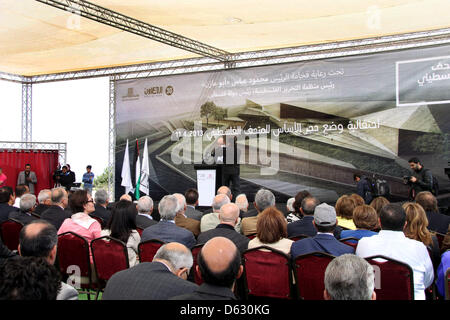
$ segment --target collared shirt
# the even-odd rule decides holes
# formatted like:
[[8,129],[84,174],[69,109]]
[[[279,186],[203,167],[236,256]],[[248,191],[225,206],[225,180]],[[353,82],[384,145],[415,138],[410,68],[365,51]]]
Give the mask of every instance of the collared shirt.
[[[219,213],[215,212],[212,212],[212,213],[202,216],[200,226],[200,231],[203,232],[215,228],[220,224]],[[240,232],[241,228],[241,221],[240,218],[238,224],[233,228],[238,232]]]
[[381,230],[378,235],[374,235],[371,237],[366,237],[359,240],[356,251],[356,255],[364,258],[377,255],[382,255],[399,261],[407,264],[413,269],[414,296],[416,300],[425,300],[425,294],[424,290],[432,284],[434,276],[433,266],[427,249],[423,243],[406,237],[402,231]]
[[151,215],[143,213],[138,213],[138,215],[144,216],[152,220],[153,220],[153,217]]

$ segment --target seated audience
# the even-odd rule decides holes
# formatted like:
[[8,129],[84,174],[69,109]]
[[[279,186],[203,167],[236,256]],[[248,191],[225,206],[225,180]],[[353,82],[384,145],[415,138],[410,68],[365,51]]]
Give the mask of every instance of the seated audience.
[[147,196],[144,196],[139,199],[137,203],[137,207],[138,213],[136,217],[136,223],[137,227],[143,230],[148,227],[150,226],[158,223],[157,221],[153,219],[152,215],[153,209],[153,201],[151,197]]
[[51,190],[51,201],[52,203],[50,207],[41,214],[41,219],[45,220],[49,222],[54,225],[57,230],[60,228],[65,219],[71,218],[71,213],[65,210],[68,206],[68,194],[64,187],[59,187]]
[[313,237],[301,239],[293,243],[291,247],[291,256],[294,258],[300,255],[307,254],[315,251],[328,253],[334,256],[339,256],[346,253],[354,253],[354,249],[352,247],[338,241],[335,237],[333,233],[337,224],[336,212],[334,208],[325,203],[323,203],[315,207],[314,214],[313,224],[317,230],[317,234]]
[[50,207],[52,203],[51,202],[51,190],[49,189],[44,189],[39,192],[38,197],[38,204],[34,210],[32,214],[40,217],[42,213]]
[[186,191],[184,195],[186,200],[186,205],[187,207],[185,213],[186,217],[200,221],[203,214],[202,212],[196,209],[196,207],[198,204],[199,194],[197,190],[193,188],[191,188]]
[[267,246],[283,252],[286,254],[290,254],[291,246],[293,241],[287,238],[287,222],[282,212],[274,207],[269,207],[259,214],[256,229],[257,229],[256,236],[248,244],[249,249],[261,246]]
[[275,207],[275,198],[274,194],[270,191],[265,189],[260,189],[255,196],[255,200],[254,205],[259,215],[251,217],[243,218],[241,222],[241,233],[247,236],[256,233],[256,226],[260,213],[269,207]]
[[242,219],[242,214],[244,214],[248,212],[249,203],[246,195],[244,194],[240,194],[236,197],[235,202],[235,203],[239,208],[240,212],[240,216]]
[[302,218],[295,214],[295,210],[293,206],[295,199],[294,197],[287,199],[286,208],[286,215],[287,223],[289,223],[297,221],[301,219]]
[[355,201],[356,205],[357,206],[364,205],[365,203],[365,202],[364,198],[359,195],[355,193],[354,193],[349,196]]
[[54,266],[49,264],[44,258],[30,257],[25,257],[20,259],[11,259],[0,265],[0,300],[56,300],[59,291],[61,287],[60,275],[58,271]]
[[103,189],[102,189],[95,191],[94,202],[95,211],[90,214],[92,217],[96,217],[102,219],[103,223],[102,224],[102,228],[106,227],[111,216],[111,211],[107,209],[107,208],[109,201],[109,196],[107,191]]
[[125,200],[131,202],[132,202],[132,198],[131,196],[127,194],[123,194],[119,199],[119,201],[121,200]]
[[[39,219],[30,223],[21,229],[18,249],[19,253],[22,257],[37,257],[45,259],[49,265],[54,265],[57,257],[57,241],[58,243],[57,231],[52,224],[44,220]],[[61,281],[61,287],[58,293],[56,300],[78,300],[78,291],[73,287]]]
[[436,197],[429,191],[422,191],[417,194],[415,198],[415,202],[421,205],[425,211],[429,223],[428,228],[429,230],[444,234],[446,233],[448,228],[450,224],[450,216],[445,215],[439,212],[439,210]]
[[353,222],[353,209],[357,206],[355,200],[351,196],[347,195],[343,195],[336,201],[335,208],[338,219],[338,225],[346,229],[355,230],[356,228]]
[[450,268],[450,250],[447,250],[441,257],[441,261],[438,267],[437,272],[437,276],[436,285],[438,293],[442,298],[445,298],[445,289],[446,283],[445,276],[446,270]]
[[1,223],[9,219],[9,213],[13,211],[18,211],[19,209],[10,204],[14,203],[15,199],[14,193],[11,187],[5,186],[1,188],[0,189],[0,223]]
[[213,229],[208,230],[199,234],[197,241],[197,244],[203,244],[212,238],[219,236],[227,238],[234,242],[238,249],[242,254],[248,247],[249,239],[245,236],[239,233],[234,229],[239,220],[239,209],[237,205],[233,203],[229,203],[224,205],[220,208],[219,217],[220,223]]
[[201,278],[203,282],[194,292],[173,297],[172,300],[237,300],[233,292],[234,287],[236,280],[242,275],[243,269],[241,262],[241,256],[239,251],[232,241],[223,237],[215,237],[206,242],[200,251],[197,260],[198,264],[195,271]]
[[146,228],[143,232],[141,238],[141,242],[153,239],[158,239],[165,242],[179,242],[190,249],[196,244],[195,238],[192,232],[175,224],[174,220],[176,216],[178,206],[178,202],[176,197],[172,195],[166,195],[161,200],[158,207],[161,219],[158,223]]
[[191,251],[182,244],[176,242],[172,242],[163,245],[159,248],[154,257],[152,262],[144,262],[139,264],[134,267],[115,273],[108,281],[102,297],[103,300],[166,300],[172,297],[193,292],[198,286],[191,282],[186,280],[189,272],[193,264],[193,259]]
[[30,193],[29,191],[29,187],[28,186],[24,184],[19,184],[21,185],[17,185],[15,189],[15,201],[13,205],[14,207],[19,208],[20,208],[20,200],[22,196],[22,195]]
[[378,217],[380,216],[381,208],[390,203],[388,199],[382,196],[379,196],[375,198],[370,202],[370,206],[372,207],[376,210]]
[[[224,205],[228,203],[230,203],[230,199],[225,195],[223,194],[219,194],[214,197],[212,205],[213,212],[212,213],[204,214],[201,219],[200,223],[200,232],[202,233],[215,228],[220,222],[219,216],[220,208]],[[240,229],[235,230],[238,231],[238,233]],[[235,229],[238,227],[236,225]]]
[[230,203],[233,199],[233,196],[230,188],[226,186],[221,186],[217,191],[217,195],[222,194],[226,195],[230,200]]
[[13,219],[20,222],[24,225],[28,224],[34,220],[39,219],[31,214],[35,208],[36,204],[36,196],[33,194],[28,193],[23,195],[22,196],[20,200],[20,210],[18,211],[14,211],[10,212],[9,217],[11,219]]
[[296,194],[295,199],[293,204],[294,212],[299,218],[302,218],[301,205],[302,201],[307,197],[312,196],[310,192],[306,190],[302,190]]
[[101,231],[101,236],[110,236],[119,240],[120,240],[126,244],[128,253],[129,265],[131,267],[139,263],[138,252],[138,248],[141,238],[136,229],[136,220],[137,210],[135,205],[131,202],[124,200],[120,200],[112,210],[111,216],[105,229]]
[[192,232],[196,238],[200,233],[200,221],[195,219],[188,218],[185,213],[187,209],[186,201],[185,196],[179,193],[172,194],[177,198],[178,204],[176,216],[174,221],[177,226],[184,228]]
[[359,240],[356,251],[356,255],[364,258],[377,255],[382,255],[399,261],[407,264],[413,269],[414,293],[415,300],[425,300],[425,289],[432,284],[434,277],[433,265],[429,255],[427,249],[423,243],[406,237],[403,231],[406,224],[406,215],[404,209],[399,204],[388,204],[383,207],[380,214],[380,223],[381,229],[378,235],[363,238]]
[[360,239],[364,237],[369,237],[377,234],[377,232],[373,231],[379,229],[378,221],[378,217],[377,213],[375,209],[369,205],[364,204],[356,207],[353,212],[353,221],[356,227],[356,230],[343,230],[341,233],[341,239],[351,237],[355,238]]
[[373,267],[364,259],[354,255],[355,254],[345,254],[333,259],[328,265],[325,272],[324,282],[325,286],[324,295],[324,300],[376,300],[375,285],[375,275]]

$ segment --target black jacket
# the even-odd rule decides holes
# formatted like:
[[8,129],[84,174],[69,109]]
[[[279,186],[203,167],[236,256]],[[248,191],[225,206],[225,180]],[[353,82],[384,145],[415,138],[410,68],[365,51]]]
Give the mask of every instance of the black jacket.
[[59,230],[60,226],[61,226],[65,219],[71,218],[71,213],[68,212],[60,207],[56,205],[52,205],[49,209],[45,210],[41,215],[41,219],[45,220],[49,222],[55,226],[56,230]]

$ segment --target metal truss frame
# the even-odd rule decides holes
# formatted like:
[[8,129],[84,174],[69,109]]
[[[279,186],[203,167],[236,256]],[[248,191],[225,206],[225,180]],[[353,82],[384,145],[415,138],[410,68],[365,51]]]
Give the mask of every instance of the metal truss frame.
[[0,150],[6,149],[9,150],[19,149],[20,150],[27,150],[31,151],[38,150],[50,150],[54,151],[54,150],[58,151],[58,160],[60,164],[66,164],[67,148],[67,143],[53,142],[27,142],[21,141],[23,142],[0,141]]
[[32,142],[32,83],[22,83],[22,124],[21,137],[22,141],[27,142]]
[[116,81],[114,77],[110,77],[109,84],[109,142],[108,165],[108,170],[112,170],[108,174],[108,191],[110,199],[114,199],[115,191],[115,158],[116,136],[116,104],[115,100],[116,92]]

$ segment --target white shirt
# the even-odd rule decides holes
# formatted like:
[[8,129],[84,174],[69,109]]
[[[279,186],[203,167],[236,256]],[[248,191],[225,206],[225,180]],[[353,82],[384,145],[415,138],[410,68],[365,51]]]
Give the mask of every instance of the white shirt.
[[383,255],[407,264],[413,269],[414,294],[415,300],[425,300],[425,294],[424,290],[432,284],[434,276],[433,266],[427,249],[423,243],[406,237],[403,232],[399,231],[381,230],[378,234],[371,237],[365,237],[359,240],[356,251],[356,255],[364,258],[376,255]]

